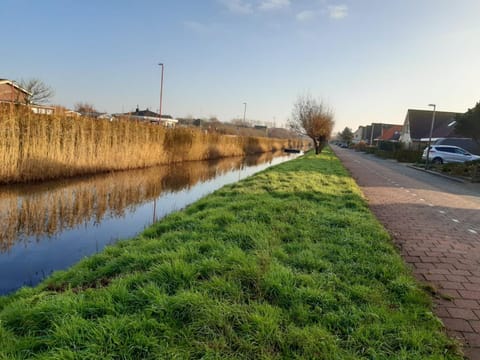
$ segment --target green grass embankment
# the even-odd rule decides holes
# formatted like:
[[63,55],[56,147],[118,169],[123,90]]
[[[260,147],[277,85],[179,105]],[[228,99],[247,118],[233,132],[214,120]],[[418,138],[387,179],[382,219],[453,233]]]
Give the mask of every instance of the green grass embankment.
[[335,156],[327,149],[321,156],[311,155],[274,167],[238,183],[226,187],[156,224],[134,239],[121,242],[63,272],[56,273],[35,289],[24,289],[9,297],[0,298],[0,359],[359,359],[460,359],[454,343],[443,334],[441,323],[432,313],[429,297],[418,287],[395,250],[387,233],[370,212],[358,188]]

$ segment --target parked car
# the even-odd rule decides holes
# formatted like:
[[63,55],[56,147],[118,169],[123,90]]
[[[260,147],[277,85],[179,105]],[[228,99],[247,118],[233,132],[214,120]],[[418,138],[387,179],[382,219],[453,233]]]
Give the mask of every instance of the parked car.
[[[442,145],[430,145],[429,161],[434,164],[440,164],[454,162],[460,163],[468,161],[479,160],[480,156],[474,155],[465,150],[461,148],[456,146]],[[423,152],[422,156],[422,160],[426,160],[428,147],[426,147]]]

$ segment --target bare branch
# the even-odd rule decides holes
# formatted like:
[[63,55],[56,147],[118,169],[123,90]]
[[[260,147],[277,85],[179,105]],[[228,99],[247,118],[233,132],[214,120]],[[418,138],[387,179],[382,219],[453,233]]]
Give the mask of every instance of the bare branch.
[[298,133],[302,133],[313,140],[317,154],[321,151],[330,137],[332,132],[334,123],[333,118],[333,111],[326,105],[322,101],[318,101],[307,95],[299,97],[294,105],[292,116],[292,118],[289,122],[290,128]]
[[45,84],[42,80],[36,78],[32,78],[27,80],[21,79],[19,82],[20,86],[24,89],[28,91],[31,95],[28,97],[27,102],[29,104],[35,103],[40,104],[48,102],[54,95],[54,90],[49,86]]

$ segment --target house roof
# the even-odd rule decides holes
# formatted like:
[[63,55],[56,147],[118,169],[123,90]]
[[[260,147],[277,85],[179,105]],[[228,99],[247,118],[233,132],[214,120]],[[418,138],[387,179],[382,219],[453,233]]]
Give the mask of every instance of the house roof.
[[[406,116],[409,122],[410,130],[410,136],[412,140],[416,139],[416,140],[429,137],[432,118],[432,110],[422,110],[408,109]],[[455,118],[455,116],[459,113],[451,112],[435,111],[435,123],[431,138],[441,138],[450,137],[455,135],[455,128],[452,126],[448,126]]]
[[0,79],[0,84],[7,84],[11,85],[15,88],[24,93],[31,96],[33,94],[30,92],[18,85],[14,82],[10,80],[6,79]]
[[142,120],[148,120],[153,122],[164,121],[173,123],[177,123],[179,121],[177,120],[172,118],[172,116],[168,115],[163,115],[162,113],[161,120],[159,114],[152,111],[147,108],[146,110],[140,110],[137,108],[135,112],[131,112],[120,114],[114,114],[114,116],[124,116],[135,119]]
[[391,127],[383,131],[383,133],[379,138],[374,140],[394,141],[398,141],[403,127],[402,125],[392,125]]
[[140,110],[138,109],[134,112],[130,112],[125,114],[125,115],[130,116],[134,116],[153,117],[157,117],[161,116],[159,114],[152,111],[147,108],[146,110]]

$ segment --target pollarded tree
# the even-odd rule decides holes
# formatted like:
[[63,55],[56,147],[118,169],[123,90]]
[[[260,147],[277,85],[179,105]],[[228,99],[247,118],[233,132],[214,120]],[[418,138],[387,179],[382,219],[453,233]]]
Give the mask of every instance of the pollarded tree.
[[354,135],[352,131],[349,127],[345,127],[344,129],[339,135],[342,141],[348,144],[350,144],[353,139]]
[[36,78],[26,79],[28,80],[21,79],[18,84],[24,89],[28,91],[31,95],[27,96],[27,104],[42,104],[48,102],[54,95],[54,91],[51,87],[46,84],[41,80]]
[[289,122],[290,128],[299,134],[307,136],[311,138],[314,144],[316,154],[319,154],[323,149],[331,135],[334,123],[333,117],[334,119],[333,111],[321,101],[315,99],[308,95],[299,96],[294,106],[292,118]]
[[97,112],[97,111],[94,105],[90,103],[86,102],[77,102],[74,106],[75,111],[82,113],[89,114]]
[[474,108],[468,109],[466,113],[457,115],[455,121],[456,119],[455,129],[458,134],[463,135],[467,137],[471,137],[479,146],[480,144],[480,102],[478,102]]

